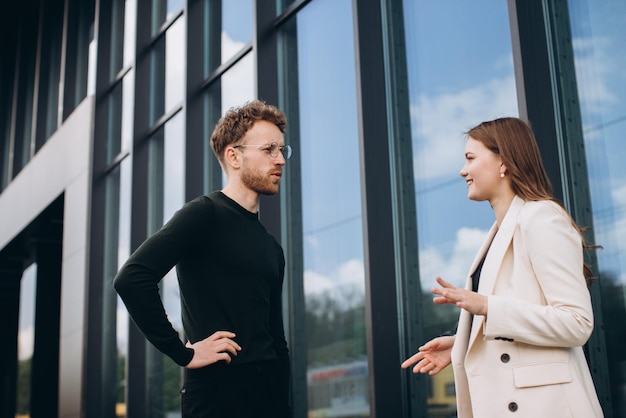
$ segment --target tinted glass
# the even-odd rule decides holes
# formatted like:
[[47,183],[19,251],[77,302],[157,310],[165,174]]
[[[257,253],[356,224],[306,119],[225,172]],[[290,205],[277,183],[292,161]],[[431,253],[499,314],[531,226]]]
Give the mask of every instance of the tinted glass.
[[248,43],[252,41],[252,35],[254,27],[253,12],[254,1],[250,0],[222,0],[222,32],[221,36],[222,52],[222,62],[226,62],[234,55],[238,52]]
[[299,137],[299,149],[295,151],[301,162],[302,228],[306,323],[298,326],[306,325],[308,405],[308,416],[369,416],[370,411],[365,322],[364,268],[358,121],[352,1],[347,0],[321,0],[310,3],[297,15],[298,121],[301,130],[289,133]]
[[626,88],[624,42],[626,38],[626,1],[605,1],[569,0],[569,5],[578,89],[579,94],[593,214],[593,235],[596,243],[603,247],[596,252],[598,264],[599,278],[594,286],[600,286],[602,298],[602,318],[597,318],[596,323],[602,324],[606,342],[611,402],[606,404],[610,411],[605,410],[605,415],[617,417],[626,416],[626,352],[623,347],[626,337],[626,241],[623,237],[626,232],[626,166],[623,160],[626,155],[626,142],[623,137],[626,127]]
[[[421,0],[417,1],[404,1],[412,145],[418,231],[418,249],[419,273],[423,296],[421,302],[424,342],[446,331],[453,331],[459,314],[458,309],[450,305],[434,306],[430,291],[437,275],[457,286],[463,286],[472,261],[494,219],[493,213],[488,204],[468,201],[465,181],[458,174],[464,162],[465,137],[463,133],[478,123],[498,117],[518,115],[508,14],[506,2],[495,3],[485,0],[466,2],[462,0],[439,2]],[[448,388],[453,387],[453,376],[450,369],[430,378],[429,405],[437,405],[452,414],[455,409],[455,397]],[[429,407],[429,416],[435,416],[435,407]]]

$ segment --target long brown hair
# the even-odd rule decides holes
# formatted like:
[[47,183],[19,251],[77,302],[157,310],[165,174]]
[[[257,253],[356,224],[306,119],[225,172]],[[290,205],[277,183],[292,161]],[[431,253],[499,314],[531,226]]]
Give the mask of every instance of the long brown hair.
[[[553,197],[553,190],[542,161],[536,139],[529,123],[515,117],[506,117],[483,122],[467,131],[466,135],[480,142],[493,152],[499,155],[507,169],[507,174],[510,178],[512,189],[516,195],[526,201],[550,200],[561,206],[570,218],[572,224],[581,236],[583,248],[585,250],[598,248],[598,245],[586,245],[583,232],[588,228],[581,228],[576,223],[560,201]],[[587,265],[583,263],[583,273],[589,287],[594,277],[592,271]]]

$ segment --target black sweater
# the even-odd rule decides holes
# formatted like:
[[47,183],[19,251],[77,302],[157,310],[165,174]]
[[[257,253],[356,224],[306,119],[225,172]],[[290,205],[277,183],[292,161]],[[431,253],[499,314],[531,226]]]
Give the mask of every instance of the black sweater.
[[285,264],[283,250],[260,222],[257,214],[248,211],[222,193],[214,192],[207,196],[201,196],[184,205],[163,228],[149,238],[131,255],[114,279],[114,287],[126,305],[131,317],[151,343],[181,366],[187,365],[193,357],[193,350],[186,347],[167,318],[159,293],[158,282],[176,265],[180,290],[183,326],[187,337],[192,343],[205,338],[219,330],[231,331],[236,334],[235,341],[243,348],[230,364],[241,364],[278,358],[278,372],[284,385],[288,384],[289,360],[282,319],[282,286]]

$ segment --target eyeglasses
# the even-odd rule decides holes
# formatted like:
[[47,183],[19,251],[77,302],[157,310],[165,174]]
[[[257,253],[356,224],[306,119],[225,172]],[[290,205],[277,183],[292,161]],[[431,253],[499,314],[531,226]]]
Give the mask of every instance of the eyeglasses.
[[267,152],[270,156],[274,158],[278,157],[279,153],[280,152],[286,160],[289,159],[292,153],[292,148],[288,145],[280,145],[276,142],[272,142],[272,143],[268,145],[246,144],[242,144],[234,145],[233,148],[248,147],[248,146],[257,147],[257,148]]

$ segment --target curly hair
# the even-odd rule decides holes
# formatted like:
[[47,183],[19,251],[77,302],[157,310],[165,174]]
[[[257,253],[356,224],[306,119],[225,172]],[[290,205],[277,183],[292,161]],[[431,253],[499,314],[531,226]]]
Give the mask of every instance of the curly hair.
[[278,127],[283,134],[285,131],[287,122],[285,114],[276,107],[259,100],[255,100],[244,103],[244,105],[237,107],[231,107],[217,123],[210,138],[210,143],[214,153],[221,165],[224,165],[224,150],[230,145],[238,143],[244,137],[246,133],[253,125],[257,121],[263,120],[272,123]]

